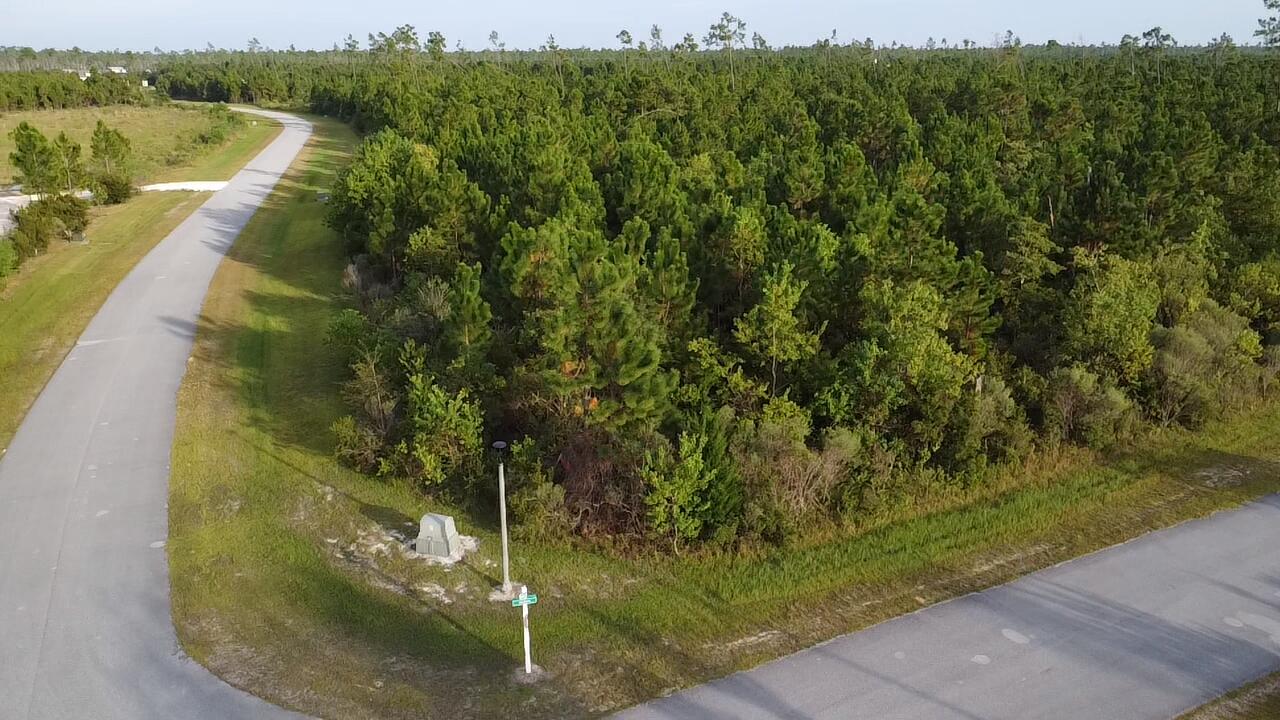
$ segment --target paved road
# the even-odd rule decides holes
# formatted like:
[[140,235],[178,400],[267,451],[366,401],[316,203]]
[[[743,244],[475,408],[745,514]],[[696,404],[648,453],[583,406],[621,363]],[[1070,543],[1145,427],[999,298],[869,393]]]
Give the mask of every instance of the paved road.
[[1270,671],[1280,670],[1280,496],[1273,496],[1242,509],[1166,530],[1026,577],[1016,582],[929,608],[829,642],[763,666],[621,713],[625,720],[685,718],[825,718],[893,720],[1165,720]]
[[311,124],[290,115],[261,112],[285,124],[278,138],[147,255],[113,292],[37,400],[0,462],[0,720],[177,720],[286,717],[291,716],[222,682],[180,652],[171,622],[166,558],[168,473],[177,392],[185,370],[205,292],[219,261],[310,136]]

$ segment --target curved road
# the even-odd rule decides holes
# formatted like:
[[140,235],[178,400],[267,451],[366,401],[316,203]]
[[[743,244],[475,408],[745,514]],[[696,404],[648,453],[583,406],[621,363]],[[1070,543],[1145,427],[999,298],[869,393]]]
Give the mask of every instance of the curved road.
[[309,138],[312,125],[298,117],[263,111],[250,111],[282,122],[283,133],[151,251],[115,289],[34,404],[0,462],[0,719],[175,720],[296,717],[223,683],[181,652],[171,622],[166,555],[168,472],[178,390],[190,352],[205,292],[220,260]]
[[1271,496],[1241,509],[1171,528],[1028,576],[1015,582],[934,606],[828,642],[752,670],[631,709],[618,716],[624,720],[810,718],[890,720],[1165,720],[1271,671],[1280,670],[1280,496]]

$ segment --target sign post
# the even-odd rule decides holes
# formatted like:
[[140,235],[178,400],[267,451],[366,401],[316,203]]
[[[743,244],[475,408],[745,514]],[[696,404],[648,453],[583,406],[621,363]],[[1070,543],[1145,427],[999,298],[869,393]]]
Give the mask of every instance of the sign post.
[[512,605],[520,607],[522,611],[524,651],[525,669],[526,674],[532,674],[529,621],[529,606],[538,603],[538,596],[534,594],[529,594],[526,586],[522,585],[519,596],[511,601]]

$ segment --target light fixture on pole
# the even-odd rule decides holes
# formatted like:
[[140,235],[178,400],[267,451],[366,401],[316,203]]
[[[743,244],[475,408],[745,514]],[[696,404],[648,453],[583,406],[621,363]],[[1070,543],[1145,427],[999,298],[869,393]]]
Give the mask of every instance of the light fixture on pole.
[[501,440],[493,442],[492,447],[498,452],[499,458],[498,474],[502,554],[502,565],[503,575],[502,592],[504,596],[510,596],[512,589],[510,577],[509,563],[508,537],[505,492],[505,475],[502,454],[507,447],[507,443]]

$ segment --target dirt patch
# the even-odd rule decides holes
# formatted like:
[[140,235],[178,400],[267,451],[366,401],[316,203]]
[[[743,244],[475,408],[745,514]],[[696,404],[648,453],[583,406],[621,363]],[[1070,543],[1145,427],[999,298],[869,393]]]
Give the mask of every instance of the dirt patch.
[[756,634],[738,639],[724,644],[720,646],[720,650],[730,653],[753,647],[760,645],[770,644],[780,639],[783,635],[782,631],[774,630],[768,630]]
[[1033,557],[1053,550],[1054,546],[1050,544],[1039,544],[1018,552],[984,559],[972,568],[971,572],[976,575],[981,575],[1008,566],[1017,567]]
[[1251,472],[1249,468],[1241,466],[1221,465],[1203,469],[1196,472],[1193,477],[1200,483],[1211,488],[1227,488],[1241,486],[1247,479]]

